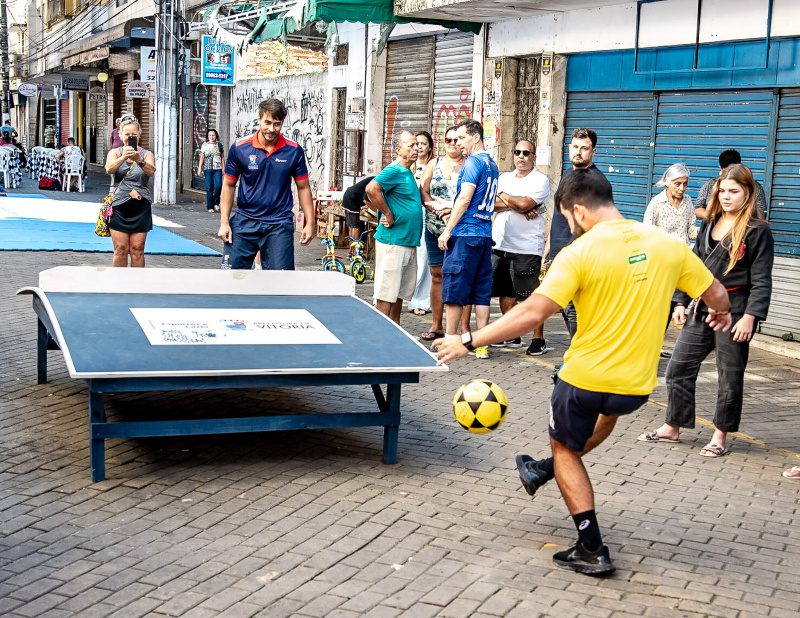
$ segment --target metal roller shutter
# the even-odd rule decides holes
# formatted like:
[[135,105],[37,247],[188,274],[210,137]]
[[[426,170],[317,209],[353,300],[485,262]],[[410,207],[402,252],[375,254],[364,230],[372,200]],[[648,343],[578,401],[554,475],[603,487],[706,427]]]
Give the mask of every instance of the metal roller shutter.
[[218,134],[222,133],[217,125],[218,115],[219,88],[199,84],[194,85],[193,102],[192,169],[192,188],[204,190],[204,177],[196,175],[197,167],[199,162],[200,148],[206,138],[207,129],[213,128],[217,130]]
[[56,146],[66,146],[68,138],[72,135],[71,134],[70,99],[59,99],[60,115],[60,129],[59,142]]
[[422,37],[408,40],[390,41],[387,46],[386,89],[382,161],[384,166],[394,159],[392,144],[392,137],[403,130],[414,132],[431,129],[431,95],[433,78],[435,41],[434,37]]
[[781,336],[791,333],[794,339],[800,339],[800,91],[786,91],[781,94],[778,114],[770,201],[768,216],[774,236],[776,257],[773,272],[773,292],[768,319],[762,326],[762,332],[773,335]]
[[[716,177],[719,171],[718,162],[719,153],[730,148],[738,150],[742,156],[742,160],[753,172],[756,179],[765,185],[770,127],[770,116],[773,104],[773,93],[769,91],[727,91],[723,92],[696,92],[664,93],[659,96],[657,125],[653,166],[651,180],[654,185],[670,165],[679,162],[685,163],[690,171],[689,195],[694,199],[706,180]],[[661,190],[652,186],[648,198]]]
[[436,36],[432,118],[431,132],[433,136],[435,152],[439,155],[445,155],[444,136],[447,128],[472,116],[472,79],[474,34],[447,33]]
[[607,177],[613,186],[615,201],[620,211],[629,217],[641,218],[647,203],[650,174],[651,146],[655,129],[656,98],[652,93],[625,92],[621,93],[571,93],[568,98],[565,125],[564,170],[570,169],[569,148],[572,132],[579,127],[590,128],[598,133],[597,153],[593,162]]
[[100,102],[94,102],[90,103],[92,111],[92,123],[95,128],[94,137],[95,135],[94,156],[93,163],[104,164],[110,144],[110,132],[107,134],[107,108],[108,100]]
[[154,147],[151,138],[151,98],[145,99],[133,99],[133,113],[136,117],[139,123],[141,130],[140,142],[144,148],[153,151]]

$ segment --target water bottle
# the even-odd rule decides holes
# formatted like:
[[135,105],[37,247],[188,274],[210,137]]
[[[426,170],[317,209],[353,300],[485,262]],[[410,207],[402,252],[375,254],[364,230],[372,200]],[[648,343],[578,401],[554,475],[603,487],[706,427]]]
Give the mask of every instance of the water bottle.
[[227,254],[224,254],[223,260],[221,264],[221,269],[224,270],[230,270],[231,266],[229,261],[230,259],[230,255],[226,253]]

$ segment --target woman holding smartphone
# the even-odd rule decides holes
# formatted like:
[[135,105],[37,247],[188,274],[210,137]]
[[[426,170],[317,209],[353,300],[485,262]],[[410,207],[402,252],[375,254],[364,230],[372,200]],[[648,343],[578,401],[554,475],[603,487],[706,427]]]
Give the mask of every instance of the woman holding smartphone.
[[140,146],[141,127],[136,120],[122,121],[120,128],[120,137],[124,145],[108,153],[105,168],[108,173],[113,176],[115,185],[111,217],[108,225],[114,246],[113,267],[127,267],[130,263],[130,267],[145,267],[144,250],[147,234],[152,228],[152,194],[149,184],[155,170],[154,154]]

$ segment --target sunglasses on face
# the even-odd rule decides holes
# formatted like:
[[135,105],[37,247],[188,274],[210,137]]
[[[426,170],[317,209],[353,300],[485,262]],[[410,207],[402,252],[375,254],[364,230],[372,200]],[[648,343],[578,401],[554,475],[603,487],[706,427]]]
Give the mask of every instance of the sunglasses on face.
[[532,153],[531,151],[527,150],[519,150],[515,149],[512,153],[516,156],[529,157]]
[[457,138],[445,138],[445,143],[450,144],[457,144]]

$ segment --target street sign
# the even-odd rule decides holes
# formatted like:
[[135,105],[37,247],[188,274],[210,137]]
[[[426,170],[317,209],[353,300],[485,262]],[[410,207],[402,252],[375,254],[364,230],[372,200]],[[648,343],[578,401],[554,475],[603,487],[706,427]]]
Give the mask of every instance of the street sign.
[[138,80],[135,80],[128,83],[125,93],[125,97],[128,99],[146,99],[150,97],[150,88],[147,82]]
[[204,35],[201,56],[201,83],[205,85],[234,86],[235,62],[235,50],[233,46],[225,44],[210,36]]
[[19,94],[22,94],[23,96],[30,97],[36,96],[38,92],[38,86],[35,84],[27,83],[23,83],[19,85],[18,90]]
[[61,86],[63,90],[80,91],[88,92],[89,88],[89,79],[84,76],[80,76],[66,75],[62,74],[62,84]]
[[107,100],[107,94],[103,86],[95,86],[90,89],[88,96],[89,101],[95,101],[99,102]]
[[140,74],[143,81],[152,82],[153,84],[156,80],[157,62],[156,47],[150,47],[142,46],[140,49]]

